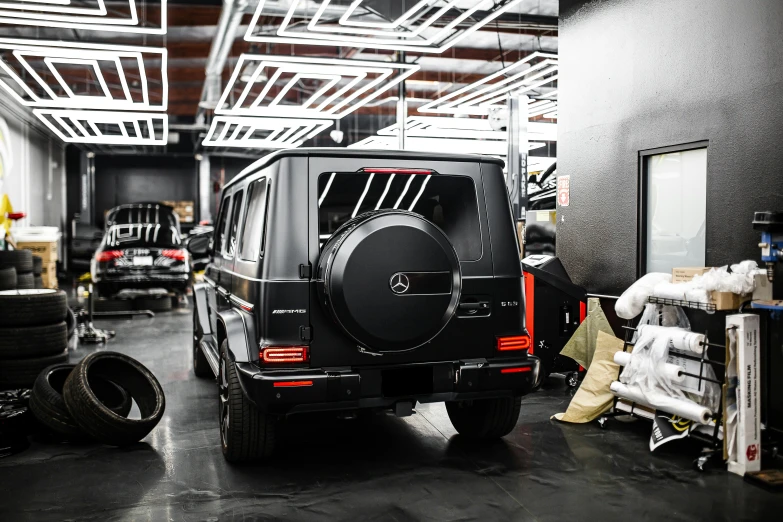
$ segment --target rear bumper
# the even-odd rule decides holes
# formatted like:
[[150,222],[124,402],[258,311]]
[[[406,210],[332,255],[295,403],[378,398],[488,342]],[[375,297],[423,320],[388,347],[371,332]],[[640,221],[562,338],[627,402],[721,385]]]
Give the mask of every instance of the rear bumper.
[[98,283],[120,287],[146,288],[149,287],[165,287],[182,288],[186,287],[190,280],[190,274],[186,273],[147,273],[125,274],[111,274],[103,273],[97,275],[96,279]]
[[[536,382],[540,367],[540,360],[532,355],[525,358],[494,360],[455,361],[412,365],[400,367],[326,371],[321,369],[271,370],[262,370],[252,363],[237,363],[237,369],[241,385],[246,395],[262,411],[275,415],[286,415],[305,412],[335,410],[348,410],[368,408],[388,408],[399,402],[416,402],[423,403],[521,396],[530,392]],[[383,381],[389,377],[389,372],[398,372],[404,379],[406,371],[428,372],[432,369],[432,384],[422,389],[390,395]]]

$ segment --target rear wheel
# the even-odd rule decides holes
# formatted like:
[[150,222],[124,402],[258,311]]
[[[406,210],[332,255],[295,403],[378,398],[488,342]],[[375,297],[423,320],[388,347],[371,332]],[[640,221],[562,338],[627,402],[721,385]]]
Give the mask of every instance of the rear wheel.
[[228,341],[222,341],[220,352],[220,360],[218,376],[220,435],[222,450],[225,459],[230,462],[260,461],[270,457],[274,449],[276,420],[260,411],[245,397],[240,385],[235,363],[228,358]]
[[521,397],[510,397],[506,398],[488,399],[469,401],[455,401],[446,403],[447,413],[454,427],[460,435],[473,439],[480,439],[484,440],[500,438],[510,433],[517,423],[521,407]]

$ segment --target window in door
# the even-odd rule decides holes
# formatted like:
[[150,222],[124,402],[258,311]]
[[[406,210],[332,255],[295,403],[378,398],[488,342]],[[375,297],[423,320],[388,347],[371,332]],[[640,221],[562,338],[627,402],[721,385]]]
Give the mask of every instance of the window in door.
[[642,264],[640,274],[652,272],[671,272],[672,268],[679,267],[706,266],[706,242],[705,238],[706,216],[707,152],[706,142],[679,148],[675,147],[645,152],[641,155],[642,183],[641,242],[640,260]]
[[263,253],[263,238],[265,227],[265,221],[267,202],[267,180],[263,178],[252,183],[248,189],[248,201],[243,231],[241,239],[239,255],[240,259],[248,261],[256,261]]
[[214,247],[214,252],[221,255],[224,251],[224,247],[226,243],[227,227],[227,220],[230,204],[230,196],[227,196],[223,199],[215,232],[216,239]]
[[236,250],[236,243],[238,236],[242,206],[243,192],[240,191],[234,195],[233,215],[231,220],[230,235],[226,255],[232,258]]

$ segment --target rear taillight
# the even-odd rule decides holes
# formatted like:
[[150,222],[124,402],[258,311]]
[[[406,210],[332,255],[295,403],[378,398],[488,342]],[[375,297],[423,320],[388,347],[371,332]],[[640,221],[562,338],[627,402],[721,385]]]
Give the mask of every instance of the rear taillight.
[[498,337],[497,340],[497,350],[501,352],[520,350],[528,350],[531,346],[531,339],[529,335],[519,335],[521,336]]
[[502,374],[523,373],[532,371],[532,367],[516,367],[512,368],[505,368],[501,369],[500,373]]
[[283,363],[302,363],[308,360],[307,346],[292,346],[290,347],[266,347],[260,351],[260,357],[263,362],[268,364]]
[[95,258],[97,262],[106,262],[123,257],[124,253],[120,250],[109,250],[107,251],[100,251],[96,253]]
[[177,249],[165,249],[161,251],[161,255],[164,257],[179,261],[184,261],[187,254],[185,250]]
[[274,382],[273,387],[308,387],[313,386],[313,381],[309,380],[303,380],[299,381],[280,381]]

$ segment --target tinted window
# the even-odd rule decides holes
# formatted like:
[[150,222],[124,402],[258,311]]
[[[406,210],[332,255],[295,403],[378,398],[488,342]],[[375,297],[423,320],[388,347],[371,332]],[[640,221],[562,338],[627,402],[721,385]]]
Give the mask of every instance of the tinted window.
[[227,228],[227,217],[230,205],[230,197],[226,196],[222,203],[218,222],[215,231],[216,236],[215,251],[217,253],[221,253],[226,242]]
[[161,225],[178,227],[178,220],[172,208],[164,205],[152,204],[140,204],[127,207],[114,208],[107,213],[106,223],[107,229],[113,225],[134,224],[161,224]]
[[174,226],[163,224],[120,224],[110,226],[106,233],[104,240],[104,246],[111,247],[127,248],[134,247],[174,247],[182,245],[182,240],[179,232]]
[[262,243],[265,226],[267,184],[266,179],[260,179],[249,186],[248,193],[248,202],[243,232],[240,245],[240,258],[244,260],[253,261],[257,260],[263,251],[263,247]]
[[234,197],[233,214],[231,222],[231,230],[229,242],[227,249],[227,255],[232,256],[236,250],[236,244],[239,225],[239,220],[241,213],[242,202],[243,196],[243,192],[238,192]]
[[460,260],[471,261],[479,259],[482,254],[482,248],[476,191],[472,178],[464,176],[348,173],[322,173],[319,178],[319,230],[321,246],[343,224],[351,218],[368,211],[379,209],[402,209],[417,213],[436,224],[446,233],[456,250]]

